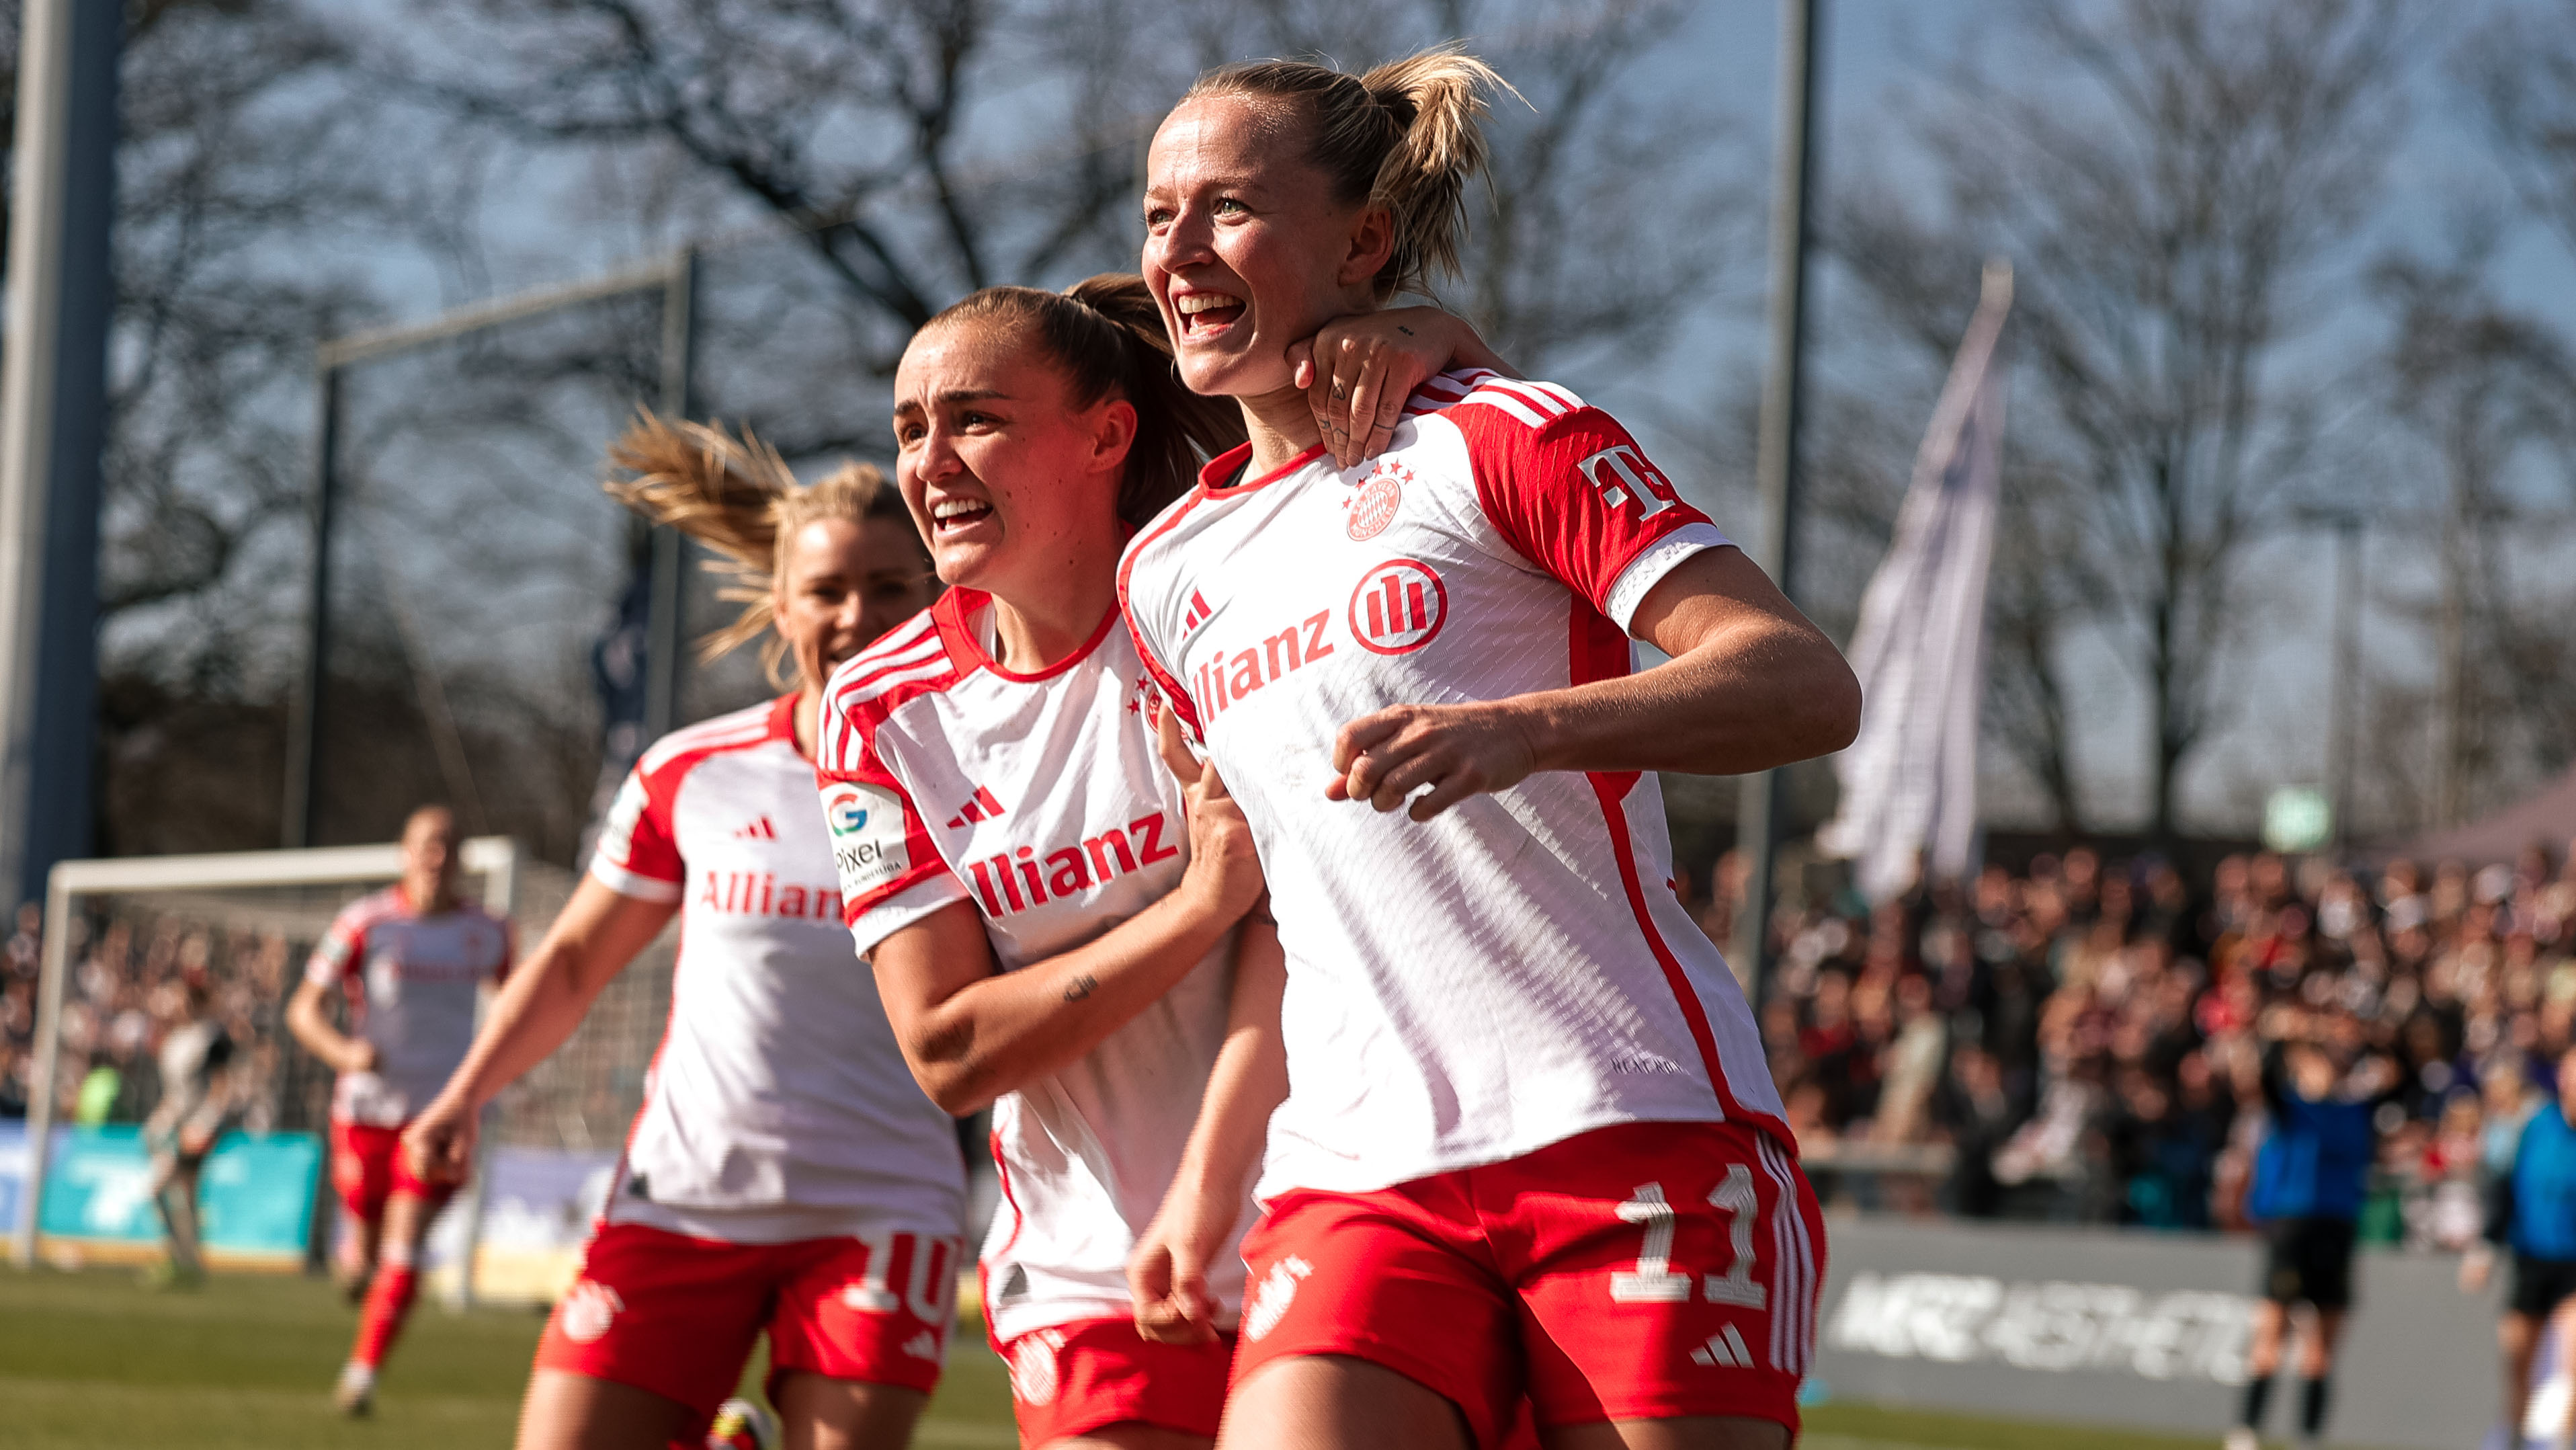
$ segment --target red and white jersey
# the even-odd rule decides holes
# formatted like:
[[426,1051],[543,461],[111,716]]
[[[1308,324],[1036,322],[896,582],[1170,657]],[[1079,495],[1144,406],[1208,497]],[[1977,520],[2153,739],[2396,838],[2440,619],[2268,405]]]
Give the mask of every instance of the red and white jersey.
[[849,944],[824,825],[814,806],[814,769],[795,749],[792,696],[675,730],[644,753],[611,807],[589,873],[621,895],[682,906],[670,1017],[604,1218],[742,1244],[882,1233],[958,1234],[964,1214],[964,1169],[951,1119],[925,1097],[904,1063],[867,966]]
[[339,912],[306,965],[307,981],[341,986],[347,997],[351,1032],[375,1046],[378,1064],[370,1071],[337,1075],[331,1113],[335,1119],[381,1127],[397,1127],[430,1102],[459,1065],[475,1038],[479,992],[504,980],[514,955],[513,929],[477,903],[459,900],[447,911],[429,916],[416,912],[399,884],[358,899]]
[[1385,455],[1348,471],[1314,448],[1267,476],[1231,483],[1249,448],[1215,459],[1198,487],[1136,537],[1122,565],[1122,599],[1144,657],[1183,723],[1219,767],[1253,827],[1290,968],[1282,1017],[1293,1089],[1273,1120],[1261,1196],[1299,1187],[1353,1193],[1517,1156],[1614,1122],[1750,1118],[1787,1138],[1754,1022],[1731,971],[1674,895],[1659,785],[1635,773],[1539,773],[1507,791],[1470,797],[1429,824],[1326,798],[1337,731],[1390,704],[1492,700],[1621,676],[1635,667],[1626,624],[1648,590],[1685,557],[1727,541],[1674,491],[1617,422],[1560,388],[1477,371],[1438,376],[1416,396]]
[[[988,596],[951,588],[935,605],[837,669],[826,694],[818,766],[854,937],[863,952],[902,926],[964,899],[977,904],[1001,969],[1014,970],[1083,946],[1174,889],[1189,859],[1182,792],[1156,754],[1142,669],[1114,613],[1079,651],[1043,674],[1013,674],[993,662]],[[996,1101],[993,1133],[1004,1198],[984,1248],[988,1315],[1003,1341],[1062,1322],[1131,1312],[1124,1267],[1136,1234],[1151,1221],[1175,1172],[1226,1026],[1235,940],[1231,931],[1177,986],[1071,1066]],[[1240,1298],[1242,1267],[1230,1244],[1211,1271],[1212,1288],[1232,1313]]]

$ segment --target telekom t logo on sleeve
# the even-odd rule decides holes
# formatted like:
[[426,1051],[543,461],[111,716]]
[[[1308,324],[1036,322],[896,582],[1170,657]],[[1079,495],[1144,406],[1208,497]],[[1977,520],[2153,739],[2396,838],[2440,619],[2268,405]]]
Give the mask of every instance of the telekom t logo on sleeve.
[[1630,444],[1618,444],[1583,458],[1576,465],[1589,484],[1599,491],[1606,505],[1617,509],[1634,500],[1642,504],[1640,518],[1651,517],[1677,504],[1679,498],[1673,488]]

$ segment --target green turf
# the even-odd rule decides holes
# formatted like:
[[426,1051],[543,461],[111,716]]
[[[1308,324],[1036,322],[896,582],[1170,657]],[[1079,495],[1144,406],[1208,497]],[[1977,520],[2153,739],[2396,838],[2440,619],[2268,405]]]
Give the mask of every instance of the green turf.
[[[459,1316],[428,1307],[416,1315],[381,1382],[374,1419],[353,1424],[334,1413],[327,1397],[356,1318],[325,1281],[285,1276],[221,1276],[196,1292],[150,1292],[128,1271],[0,1271],[0,1450],[188,1447],[192,1450],[299,1450],[323,1446],[391,1450],[507,1445],[541,1319],[533,1313],[489,1310]],[[2210,1441],[2035,1425],[1853,1405],[1827,1405],[1810,1410],[1805,1450],[2204,1450]],[[1014,1445],[1005,1372],[968,1325],[916,1442],[924,1450],[1005,1450]]]

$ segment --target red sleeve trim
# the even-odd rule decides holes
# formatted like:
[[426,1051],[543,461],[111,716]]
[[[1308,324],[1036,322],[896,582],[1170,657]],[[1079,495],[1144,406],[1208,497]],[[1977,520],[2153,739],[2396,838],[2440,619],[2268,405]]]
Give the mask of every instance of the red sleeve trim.
[[1547,384],[1488,382],[1462,403],[1442,412],[1466,439],[1480,508],[1505,540],[1530,561],[1606,612],[1613,586],[1630,562],[1674,532],[1709,520],[1686,502],[1615,418]]

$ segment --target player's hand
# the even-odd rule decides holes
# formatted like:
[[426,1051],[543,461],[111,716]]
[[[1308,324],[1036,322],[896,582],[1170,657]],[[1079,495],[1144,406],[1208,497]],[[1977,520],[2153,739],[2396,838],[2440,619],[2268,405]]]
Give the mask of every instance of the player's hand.
[[342,1073],[364,1073],[374,1071],[380,1062],[380,1052],[374,1043],[362,1038],[344,1038],[345,1045],[338,1062],[333,1065]]
[[412,1120],[402,1133],[401,1146],[413,1173],[427,1183],[461,1183],[469,1173],[478,1127],[477,1114],[439,1098]]
[[1312,338],[1290,344],[1287,353],[1296,386],[1307,390],[1313,414],[1338,467],[1348,468],[1385,450],[1413,392],[1426,380],[1449,367],[1463,350],[1484,351],[1467,322],[1434,308],[1414,307],[1348,316],[1329,323]]
[[1205,1344],[1218,1338],[1217,1318],[1222,1308],[1207,1286],[1207,1266],[1232,1230],[1235,1204],[1216,1209],[1207,1196],[1175,1185],[1158,1215],[1139,1238],[1127,1268],[1137,1331],[1147,1341],[1171,1344]]
[[1348,724],[1337,735],[1333,755],[1337,776],[1326,785],[1327,798],[1336,801],[1367,801],[1380,812],[1391,812],[1411,801],[1408,813],[1414,821],[1429,821],[1470,795],[1505,790],[1526,778],[1536,767],[1537,750],[1522,712],[1502,701],[1447,705],[1402,705],[1380,710]]
[[2485,1289],[2492,1270],[2493,1253],[2481,1243],[2472,1247],[2463,1255],[2458,1274],[2458,1286],[2463,1293],[2477,1294]]
[[1228,923],[1245,915],[1261,897],[1267,887],[1246,818],[1213,765],[1203,765],[1184,790],[1192,854],[1180,889],[1195,893],[1201,907]]

